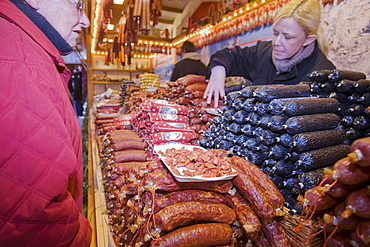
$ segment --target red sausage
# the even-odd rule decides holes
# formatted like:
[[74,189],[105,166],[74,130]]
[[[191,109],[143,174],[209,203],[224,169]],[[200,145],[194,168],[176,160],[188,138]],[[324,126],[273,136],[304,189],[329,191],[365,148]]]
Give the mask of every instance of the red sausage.
[[263,232],[269,241],[272,247],[289,247],[291,246],[288,238],[286,234],[281,225],[276,218],[271,218],[273,219],[266,220],[262,220],[261,224],[261,228]]
[[222,195],[214,192],[202,190],[191,189],[189,190],[185,190],[175,191],[162,196],[155,199],[154,204],[154,208],[155,212],[157,212],[167,206],[180,202],[189,201],[194,201],[196,200],[223,203],[226,203],[226,198]]
[[312,188],[311,188],[305,192],[305,205],[309,207],[309,208],[313,210],[316,209],[316,211],[323,211],[334,207],[338,204],[343,201],[343,198],[332,197],[323,192],[322,187],[320,186],[316,186]]
[[[259,219],[255,213],[250,207],[247,202],[240,194],[236,192],[234,195],[227,195],[227,198],[229,201],[230,206],[235,210],[237,219],[241,224],[243,228],[247,233],[251,233],[259,231],[260,231],[261,227],[261,223]],[[253,236],[254,235],[250,234],[249,236]],[[253,239],[250,240],[254,241]]]
[[367,138],[362,138],[354,141],[351,145],[350,147],[350,151],[352,152],[354,152],[349,155],[351,158],[355,158],[359,166],[369,167],[370,165],[370,137],[365,137]]
[[194,83],[205,82],[206,80],[207,79],[203,76],[199,75],[190,74],[180,78],[177,80],[175,81],[180,85],[187,86]]
[[108,137],[109,142],[112,143],[117,143],[125,141],[142,141],[142,137],[141,139],[137,134],[125,134],[123,135],[116,135]]
[[357,232],[359,238],[366,244],[370,244],[370,221],[364,221],[358,224],[356,232]]
[[350,231],[355,230],[358,224],[361,220],[361,218],[354,214],[353,213],[350,217],[346,218],[343,217],[342,214],[346,208],[346,206],[344,202],[339,204],[334,208],[333,214],[332,216],[328,215],[325,218],[325,222],[329,223],[330,224],[335,225],[339,227],[344,230]]
[[238,156],[234,156],[230,159],[232,159],[234,165],[241,169],[243,173],[245,173],[247,176],[256,178],[255,181],[256,182],[258,186],[260,186],[265,193],[268,199],[273,205],[275,209],[279,209],[283,207],[285,200],[279,190],[268,176],[257,166],[247,160],[242,158]]
[[337,161],[334,165],[333,169],[334,171],[333,178],[338,180],[340,182],[347,185],[353,185],[362,183],[367,181],[370,180],[370,167],[361,167],[359,166],[348,157],[346,157]]
[[161,237],[157,240],[152,240],[150,246],[153,247],[188,247],[190,242],[192,247],[216,246],[229,244],[232,237],[232,229],[229,225],[220,223],[209,223],[207,224],[197,224],[186,227],[181,228],[171,232]]
[[170,231],[178,227],[192,222],[207,221],[212,221],[222,223],[230,224],[234,222],[236,218],[236,215],[234,210],[224,204],[220,203],[207,202],[203,201],[185,201],[187,202],[182,202],[171,205],[164,208],[154,215],[155,226],[163,231]]
[[113,159],[115,163],[118,163],[132,161],[146,161],[149,157],[146,151],[142,150],[121,150],[123,151],[118,151],[113,153]]
[[346,209],[342,214],[343,217],[347,218],[353,213],[354,213],[358,216],[363,218],[370,219],[370,185],[366,187],[355,191],[349,194],[346,198]]
[[114,172],[121,173],[127,173],[131,168],[143,165],[149,163],[149,161],[144,161],[146,162],[130,162],[116,163],[112,164],[114,171]]
[[142,141],[123,141],[121,142],[108,145],[115,151],[125,150],[127,149],[131,149],[144,150],[147,146],[146,142]]
[[256,183],[255,179],[248,176],[244,174],[241,170],[236,167],[232,167],[239,173],[233,180],[234,184],[242,195],[250,202],[253,209],[256,214],[261,218],[272,218],[276,216],[276,212],[272,204],[268,199],[260,186]]

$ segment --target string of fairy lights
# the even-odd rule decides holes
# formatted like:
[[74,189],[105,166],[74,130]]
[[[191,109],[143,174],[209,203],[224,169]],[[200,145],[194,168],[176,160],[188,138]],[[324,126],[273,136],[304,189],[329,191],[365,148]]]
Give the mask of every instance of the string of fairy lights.
[[[249,12],[266,4],[274,0],[256,0],[251,3],[249,3],[242,7],[233,11],[233,12],[228,14],[223,17],[222,21],[214,25],[209,24],[201,27],[195,31],[183,36],[180,38],[176,38],[171,42],[154,41],[150,40],[140,39],[138,41],[138,45],[153,45],[168,48],[176,47],[180,45],[184,42],[192,39],[197,36],[205,34],[211,31],[218,26],[224,24],[242,16]],[[101,7],[101,2],[104,0],[95,0],[95,11],[92,30],[92,43],[91,54],[104,55],[108,53],[105,51],[96,51],[96,43],[98,32],[99,27],[98,22],[100,17]],[[159,53],[145,54],[134,53],[133,58],[144,58],[149,59],[154,57]],[[103,42],[113,42],[113,39],[104,39]]]

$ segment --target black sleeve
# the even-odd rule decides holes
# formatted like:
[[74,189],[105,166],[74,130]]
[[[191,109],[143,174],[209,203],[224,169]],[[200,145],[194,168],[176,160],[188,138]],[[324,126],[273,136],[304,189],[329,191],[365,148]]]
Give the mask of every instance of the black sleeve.
[[242,76],[248,79],[250,78],[249,72],[255,70],[255,66],[258,66],[258,61],[262,59],[266,59],[266,55],[271,46],[266,42],[258,42],[257,45],[242,48],[238,46],[231,48],[227,48],[218,51],[211,56],[208,66],[209,73],[212,68],[218,65],[225,67],[227,76]]
[[175,81],[179,78],[180,78],[179,74],[180,70],[179,72],[179,66],[178,68],[177,63],[174,67],[170,80],[171,81]]

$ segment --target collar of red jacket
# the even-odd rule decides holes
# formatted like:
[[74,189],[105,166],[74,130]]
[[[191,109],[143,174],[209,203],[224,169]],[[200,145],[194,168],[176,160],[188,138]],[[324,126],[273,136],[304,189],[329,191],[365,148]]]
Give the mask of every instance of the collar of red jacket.
[[53,60],[56,65],[61,67],[65,67],[64,61],[61,56],[61,53],[45,34],[16,6],[8,0],[0,0],[0,18],[3,18],[14,24],[18,26],[26,33],[47,52]]

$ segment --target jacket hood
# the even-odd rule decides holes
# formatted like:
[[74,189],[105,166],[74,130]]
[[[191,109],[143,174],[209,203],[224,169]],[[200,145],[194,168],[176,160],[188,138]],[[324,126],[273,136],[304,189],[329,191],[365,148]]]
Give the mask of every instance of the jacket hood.
[[197,60],[201,60],[201,56],[196,52],[189,52],[184,54],[182,59],[190,59]]

